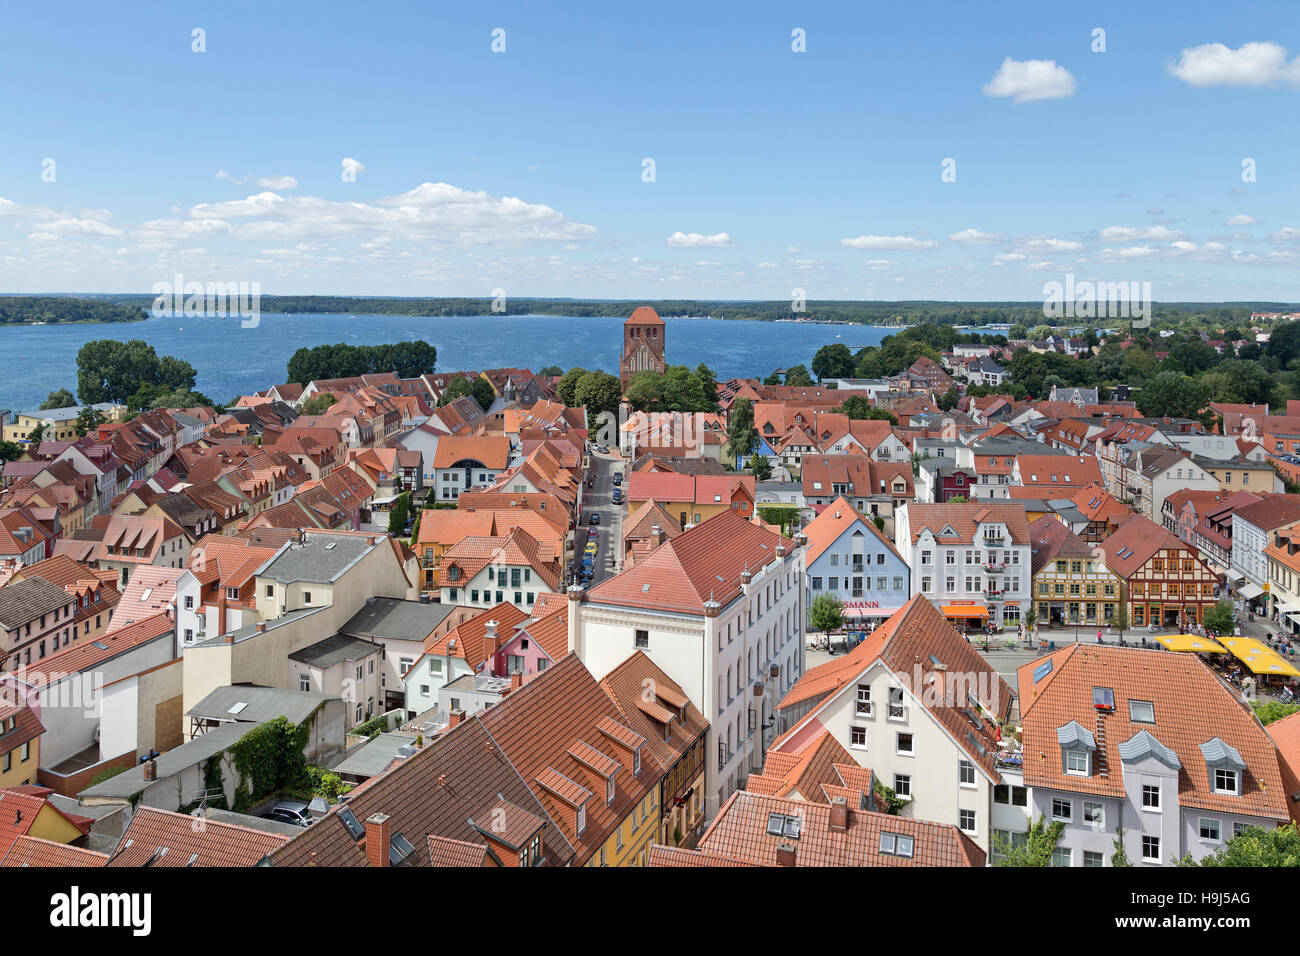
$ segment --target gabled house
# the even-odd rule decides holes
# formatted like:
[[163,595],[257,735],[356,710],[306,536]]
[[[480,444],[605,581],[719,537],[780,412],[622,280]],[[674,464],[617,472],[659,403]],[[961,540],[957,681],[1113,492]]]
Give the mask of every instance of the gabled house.
[[[998,763],[1000,728],[1013,712],[1013,690],[926,598],[916,595],[847,655],[809,670],[780,700],[776,718],[784,733],[772,744],[767,763],[777,765],[777,757],[797,758],[829,731],[857,764],[870,769],[881,782],[910,803],[907,816],[954,825],[984,850],[990,848],[995,788],[1007,782]],[[1019,830],[1028,830],[1028,816],[1021,815]]]
[[1051,655],[1021,666],[1018,671],[1024,753],[1041,757],[1024,761],[1024,778],[1031,791],[1033,816],[1065,824],[1052,866],[1108,866],[1121,831],[1126,856],[1133,866],[1168,866],[1189,855],[1198,861],[1250,826],[1272,828],[1290,821],[1288,790],[1281,779],[1278,750],[1245,701],[1195,654],[1102,645],[1071,644]]

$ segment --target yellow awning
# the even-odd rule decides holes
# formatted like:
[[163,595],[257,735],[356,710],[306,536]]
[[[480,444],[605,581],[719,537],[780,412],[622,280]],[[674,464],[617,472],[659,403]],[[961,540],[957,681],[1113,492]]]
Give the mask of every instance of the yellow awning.
[[1268,646],[1254,638],[1237,637],[1220,639],[1222,643],[1235,656],[1243,662],[1249,670],[1256,674],[1300,677],[1300,671]]
[[1159,636],[1154,639],[1171,651],[1184,652],[1195,652],[1228,653],[1225,647],[1210,638],[1191,634],[1180,634]]

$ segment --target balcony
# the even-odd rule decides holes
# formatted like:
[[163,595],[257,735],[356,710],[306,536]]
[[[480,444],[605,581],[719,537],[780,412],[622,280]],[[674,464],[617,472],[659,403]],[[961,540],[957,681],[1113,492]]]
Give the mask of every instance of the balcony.
[[994,535],[992,536],[986,536],[982,539],[983,543],[986,548],[1002,548],[1005,544],[1005,537],[1001,535]]
[[1006,567],[1005,563],[985,563],[982,566],[985,571],[989,573],[1000,573],[1004,571]]

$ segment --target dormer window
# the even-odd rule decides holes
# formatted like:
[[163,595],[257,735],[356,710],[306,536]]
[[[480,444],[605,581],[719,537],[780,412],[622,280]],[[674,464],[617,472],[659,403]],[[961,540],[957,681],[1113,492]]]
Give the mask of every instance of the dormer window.
[[1073,775],[1086,776],[1090,775],[1090,753],[1085,750],[1067,750],[1065,760],[1067,773]]
[[607,804],[613,804],[616,792],[615,783],[615,778],[612,774],[607,778],[606,799]]
[[580,835],[585,831],[586,825],[586,808],[585,803],[577,807],[576,830],[576,834]]
[[1209,741],[1200,745],[1209,773],[1209,780],[1214,793],[1241,796],[1245,764],[1239,752],[1216,736]]
[[1214,789],[1216,793],[1236,795],[1240,795],[1240,775],[1235,769],[1216,768],[1214,772]]
[[633,770],[634,776],[640,775],[641,769],[641,751],[639,747],[634,751],[633,760]]

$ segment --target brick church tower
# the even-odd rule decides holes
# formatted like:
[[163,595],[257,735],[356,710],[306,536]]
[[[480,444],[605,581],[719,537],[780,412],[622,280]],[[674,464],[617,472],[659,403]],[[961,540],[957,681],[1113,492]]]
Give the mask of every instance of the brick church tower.
[[661,372],[665,371],[665,324],[652,307],[641,306],[635,309],[629,318],[625,321],[623,330],[624,336],[623,348],[620,363],[620,380],[624,389],[637,372],[651,370]]

